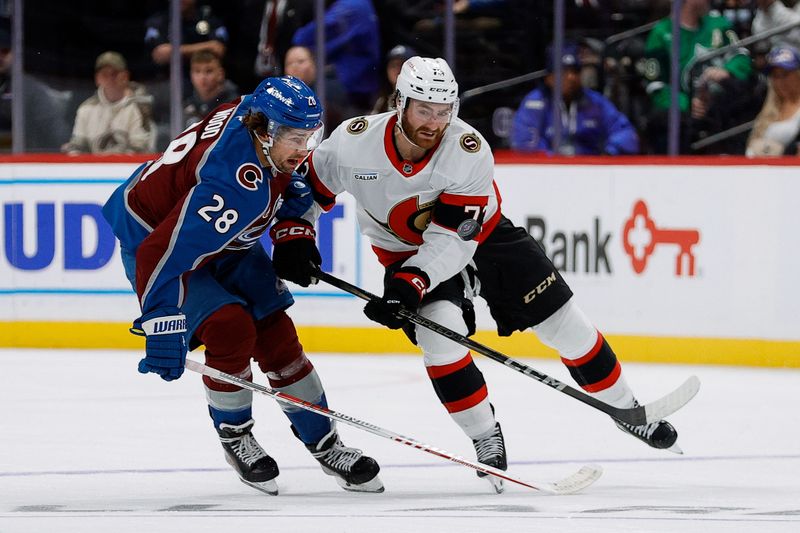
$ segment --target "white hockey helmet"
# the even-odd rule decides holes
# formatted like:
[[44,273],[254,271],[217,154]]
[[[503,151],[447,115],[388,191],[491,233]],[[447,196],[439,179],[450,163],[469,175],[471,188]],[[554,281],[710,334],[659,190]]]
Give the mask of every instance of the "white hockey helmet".
[[404,62],[396,82],[398,119],[402,119],[401,114],[407,106],[409,98],[425,102],[440,104],[452,104],[451,120],[457,116],[459,103],[457,83],[451,69],[445,60],[441,58],[423,58],[415,55]]

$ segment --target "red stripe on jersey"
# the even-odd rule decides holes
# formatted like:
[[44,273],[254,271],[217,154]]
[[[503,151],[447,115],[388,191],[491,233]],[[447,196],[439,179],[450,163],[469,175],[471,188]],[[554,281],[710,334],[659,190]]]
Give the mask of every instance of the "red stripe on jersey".
[[488,202],[488,196],[482,196],[462,195],[446,193],[439,194],[439,200],[443,203],[460,207],[470,205],[478,205],[482,207],[486,206]]
[[476,239],[479,244],[486,240],[499,222],[501,217],[501,196],[498,188],[496,182],[493,181],[493,186],[497,202],[497,209],[496,211],[489,220],[484,221],[481,232]]
[[488,391],[485,383],[479,390],[464,399],[443,404],[446,409],[449,413],[455,413],[464,411],[477,405],[488,397]]
[[473,361],[470,352],[467,352],[465,357],[453,363],[439,366],[430,366],[426,367],[426,371],[431,379],[441,378],[451,374],[469,365]]
[[588,353],[577,359],[567,359],[563,357],[561,359],[564,365],[571,367],[578,367],[586,364],[596,357],[602,347],[604,338],[601,333],[597,330],[597,339],[595,343]]
[[397,123],[397,115],[393,115],[387,122],[384,137],[384,146],[387,157],[398,172],[405,177],[410,177],[424,169],[441,143],[441,138],[434,147],[427,151],[423,159],[417,162],[401,159],[395,146],[393,138],[394,127]]
[[372,248],[382,266],[387,267],[392,264],[399,261],[403,261],[416,254],[417,250],[409,251],[391,251],[380,248],[373,245]]
[[326,212],[330,211],[335,204],[335,199],[336,195],[329,190],[322,182],[319,178],[314,167],[313,160],[313,151],[307,159],[309,167],[307,177],[314,193],[315,199],[322,209]]
[[609,376],[602,380],[593,384],[583,385],[582,388],[586,391],[592,393],[603,391],[613,386],[617,381],[621,373],[621,366],[618,360]]

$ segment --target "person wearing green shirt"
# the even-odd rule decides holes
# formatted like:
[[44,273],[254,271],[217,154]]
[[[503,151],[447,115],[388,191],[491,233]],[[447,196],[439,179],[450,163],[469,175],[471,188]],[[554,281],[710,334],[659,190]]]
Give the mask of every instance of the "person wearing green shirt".
[[[748,51],[742,47],[691,68],[695,63],[694,58],[702,53],[736,43],[738,39],[729,21],[717,12],[710,12],[710,0],[684,0],[680,13],[680,75],[679,104],[682,114],[690,113],[692,121],[707,120],[711,107],[724,101],[726,97],[720,97],[737,89],[750,80],[753,71]],[[647,89],[655,115],[663,116],[669,108],[671,100],[670,79],[670,65],[672,42],[672,20],[668,17],[659,21],[649,34],[645,48],[644,75],[647,81]],[[665,121],[656,120],[659,129],[665,128]]]

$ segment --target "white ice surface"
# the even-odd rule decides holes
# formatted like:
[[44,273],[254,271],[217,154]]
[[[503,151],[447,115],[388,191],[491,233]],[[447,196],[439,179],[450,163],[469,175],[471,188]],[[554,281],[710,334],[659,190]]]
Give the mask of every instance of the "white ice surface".
[[[469,469],[347,426],[340,426],[345,443],[362,448],[381,463],[385,494],[345,493],[322,471],[288,429],[288,423],[272,400],[259,395],[254,401],[255,435],[280,466],[280,495],[272,498],[243,485],[228,467],[207,414],[199,375],[188,373],[172,384],[135,372],[139,354],[131,352],[0,350],[0,533],[71,532],[270,532],[490,533],[521,532],[800,532],[800,417],[797,410],[799,371],[712,367],[625,365],[627,377],[642,401],[656,400],[694,373],[703,381],[699,396],[669,419],[678,427],[685,457],[654,450],[617,430],[608,417],[519,373],[478,357],[506,437],[511,475],[524,480],[556,480],[591,462],[605,468],[603,478],[579,495],[549,496],[518,486],[509,486],[505,494],[497,495]],[[333,409],[472,459],[472,446],[439,405],[418,356],[313,355]],[[557,361],[523,360],[534,368],[571,383],[566,370]]]

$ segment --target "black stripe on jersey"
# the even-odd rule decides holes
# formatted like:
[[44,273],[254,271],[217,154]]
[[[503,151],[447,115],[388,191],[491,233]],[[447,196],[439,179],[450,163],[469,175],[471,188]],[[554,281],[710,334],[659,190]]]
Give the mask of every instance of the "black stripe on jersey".
[[433,223],[457,233],[465,241],[474,240],[480,233],[480,229],[483,224],[488,198],[484,196],[466,196],[443,193],[439,196],[433,210],[431,219]]

